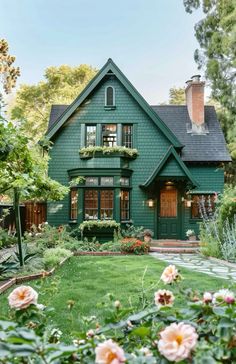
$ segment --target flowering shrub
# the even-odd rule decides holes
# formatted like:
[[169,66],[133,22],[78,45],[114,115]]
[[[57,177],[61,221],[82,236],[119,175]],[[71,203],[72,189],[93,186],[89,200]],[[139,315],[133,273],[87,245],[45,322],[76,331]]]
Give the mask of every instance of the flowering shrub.
[[[45,363],[60,364],[73,363],[122,364],[165,364],[170,363],[193,364],[228,364],[236,362],[236,310],[235,293],[228,289],[222,289],[216,292],[195,293],[190,288],[185,291],[181,289],[181,277],[176,267],[172,266],[165,269],[159,281],[150,287],[158,286],[162,280],[169,286],[169,290],[158,289],[154,294],[154,302],[150,302],[141,312],[134,312],[132,307],[123,309],[121,302],[110,296],[113,301],[110,310],[106,309],[106,326],[100,327],[96,321],[96,317],[84,318],[88,326],[85,332],[74,333],[71,337],[71,346],[60,342],[62,333],[56,328],[49,327],[46,320],[48,309],[38,304],[38,294],[28,286],[15,288],[9,296],[9,303],[12,309],[11,315],[15,317],[15,322],[0,321],[0,362],[12,364],[29,363]],[[175,308],[175,302],[181,296],[184,301],[184,308]],[[179,294],[174,295],[171,289],[178,282]],[[69,310],[73,309],[74,301],[67,305]]]
[[196,235],[195,234],[194,230],[190,229],[186,231],[186,236],[188,237]]
[[138,239],[132,238],[126,238],[122,240],[121,241],[121,251],[127,253],[142,254],[147,253],[149,249],[149,245],[146,243]]
[[107,229],[111,228],[119,230],[120,226],[120,223],[118,223],[114,220],[89,220],[88,221],[84,221],[78,226],[83,235],[83,233],[85,229],[91,230],[92,229]]

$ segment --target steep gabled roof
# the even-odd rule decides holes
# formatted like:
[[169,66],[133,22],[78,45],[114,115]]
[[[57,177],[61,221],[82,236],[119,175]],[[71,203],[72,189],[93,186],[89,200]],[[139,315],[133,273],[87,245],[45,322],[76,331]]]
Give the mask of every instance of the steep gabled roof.
[[[162,158],[153,172],[144,183],[139,187],[145,188],[149,187],[154,181],[159,175],[160,177],[161,172],[165,166],[170,157],[174,158],[175,161],[183,173],[182,175],[187,177],[194,187],[199,185],[198,184],[185,164],[181,159],[177,153],[173,146],[170,146],[167,151],[163,158]],[[169,175],[169,177],[175,177],[170,175]]]
[[181,159],[186,162],[230,162],[231,160],[229,153],[228,153],[224,136],[214,108],[213,106],[205,106],[205,120],[209,133],[205,135],[192,135],[191,133],[187,133],[187,124],[191,124],[191,122],[186,105],[160,105],[152,107],[155,111],[177,137],[180,142],[185,146],[181,151]]
[[111,59],[109,58],[107,62],[97,74],[90,82],[75,100],[72,104],[68,106],[57,120],[47,132],[47,136],[50,140],[55,134],[67,120],[83,102],[100,82],[101,82],[108,72],[112,72],[128,91],[138,103],[143,110],[144,110],[172,144],[176,147],[182,147],[182,145],[177,138],[171,131],[168,127],[162,120],[158,114],[153,110],[145,100]]

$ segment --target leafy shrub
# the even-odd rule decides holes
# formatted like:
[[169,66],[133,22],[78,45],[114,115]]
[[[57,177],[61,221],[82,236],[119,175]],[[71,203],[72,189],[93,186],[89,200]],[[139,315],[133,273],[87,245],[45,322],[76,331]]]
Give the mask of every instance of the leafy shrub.
[[147,253],[149,249],[149,245],[146,243],[138,239],[132,238],[126,238],[121,241],[121,251],[127,253],[142,254]]
[[32,226],[32,231],[28,233],[25,233],[25,242],[28,243],[36,243],[37,246],[43,251],[47,248],[54,248],[58,246],[64,247],[62,245],[68,242],[69,243],[74,243],[78,240],[71,236],[71,232],[67,226],[62,226],[56,227],[48,225],[50,224],[45,223],[37,228],[36,226]]
[[125,238],[135,238],[140,239],[144,236],[144,232],[145,230],[143,226],[138,227],[134,227],[136,226],[130,224],[126,224],[125,228],[121,230],[121,235]]
[[99,251],[106,252],[106,251],[109,252],[120,252],[121,250],[121,243],[118,241],[111,241],[109,242],[100,244],[100,246]]
[[203,220],[202,224],[200,226],[200,250],[203,255],[208,256],[219,258],[221,257],[220,240],[219,235],[219,231],[217,222],[214,218],[213,220]]
[[135,157],[139,154],[138,153],[137,149],[128,148],[123,146],[116,146],[112,147],[102,146],[92,146],[88,147],[85,147],[80,149],[79,153],[84,157],[92,157],[96,152],[100,152],[105,155],[116,153],[123,153],[128,156],[131,157]]
[[221,252],[224,259],[228,261],[236,261],[236,214],[234,217],[234,221],[230,224],[228,218],[226,221],[225,226],[223,229],[223,239],[220,244]]
[[9,234],[7,230],[0,227],[0,248],[7,248],[11,246],[12,245],[16,244],[17,239],[16,238],[15,236]]
[[73,254],[68,250],[62,248],[56,247],[58,248],[51,248],[46,250],[43,255],[43,262],[46,269],[54,267],[58,265],[64,258],[69,257]]
[[230,224],[234,221],[234,217],[236,214],[236,186],[227,186],[224,191],[224,192],[219,198],[217,211],[218,213],[218,220],[221,228],[223,231],[224,224],[226,220],[227,219],[228,219]]

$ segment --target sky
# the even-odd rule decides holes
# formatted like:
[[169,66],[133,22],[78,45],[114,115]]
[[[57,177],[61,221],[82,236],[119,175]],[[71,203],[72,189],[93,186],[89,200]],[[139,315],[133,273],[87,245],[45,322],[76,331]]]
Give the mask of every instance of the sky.
[[198,11],[191,14],[186,13],[183,4],[183,0],[61,0],[0,0],[0,38],[4,38],[9,42],[10,54],[17,56],[16,64],[21,70],[21,76],[18,82],[18,88],[20,83],[34,84],[42,80],[44,76],[44,70],[49,66],[88,64],[100,69],[109,57],[113,60],[143,96],[151,105],[168,101],[169,89],[174,86],[183,87],[188,79],[193,75],[199,72],[193,58],[194,50],[199,47],[194,35],[194,26],[202,17],[202,13]]

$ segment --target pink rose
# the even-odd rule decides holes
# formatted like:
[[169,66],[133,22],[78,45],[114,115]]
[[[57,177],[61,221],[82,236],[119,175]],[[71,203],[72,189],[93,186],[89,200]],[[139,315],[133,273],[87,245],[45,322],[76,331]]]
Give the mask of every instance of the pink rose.
[[182,322],[180,323],[174,323],[169,326],[163,330],[160,334],[161,338],[158,343],[158,348],[160,352],[164,357],[170,361],[178,362],[189,357],[191,350],[196,346],[197,342],[198,336],[195,330],[195,328],[189,325]]
[[175,265],[169,265],[169,266],[165,268],[161,276],[161,279],[165,284],[169,284],[176,280],[178,277],[179,276],[177,268],[176,269]]
[[165,290],[158,290],[155,294],[155,299],[154,297],[155,303],[156,305],[161,307],[162,306],[172,306],[175,298],[172,292],[164,289]]
[[231,304],[235,302],[235,296],[233,292],[227,289],[221,289],[214,294],[213,299],[213,303],[222,302],[226,302],[227,304]]
[[100,344],[99,343],[95,350],[96,357],[95,362],[95,363],[100,364],[120,364],[125,362],[126,360],[123,349],[119,347],[116,343],[110,339]]
[[12,291],[8,297],[8,301],[11,308],[17,309],[19,310],[27,308],[28,306],[32,304],[36,305],[37,304],[38,294],[32,287],[28,286],[21,286],[16,288]]

